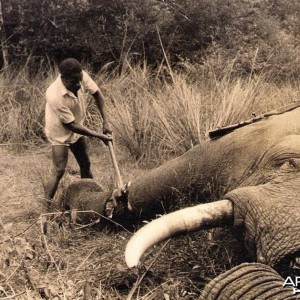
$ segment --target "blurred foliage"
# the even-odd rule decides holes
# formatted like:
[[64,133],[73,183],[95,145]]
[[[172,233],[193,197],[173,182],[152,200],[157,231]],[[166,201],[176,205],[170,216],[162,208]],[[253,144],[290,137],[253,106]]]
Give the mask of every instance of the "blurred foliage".
[[235,58],[234,68],[238,74],[261,71],[263,69],[271,70],[284,77],[297,77],[298,72],[299,51],[300,3],[296,0],[183,0],[149,0],[145,1],[131,0],[124,1],[118,0],[49,0],[45,1],[35,0],[2,0],[2,9],[10,63],[18,64],[31,58],[30,63],[34,69],[41,61],[57,62],[69,55],[90,64],[96,72],[109,62],[113,62],[112,66],[122,68],[123,64],[128,58],[137,62],[145,60],[152,65],[160,65],[164,58],[162,45],[170,57],[170,61],[178,66],[185,60],[204,66],[208,61],[210,65],[214,65],[222,71],[224,63]]

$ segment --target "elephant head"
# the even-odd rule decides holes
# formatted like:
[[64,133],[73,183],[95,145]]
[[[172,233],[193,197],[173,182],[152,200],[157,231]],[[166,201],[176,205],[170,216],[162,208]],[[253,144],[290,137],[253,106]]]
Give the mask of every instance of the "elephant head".
[[[296,167],[291,168],[284,163],[274,174],[269,175],[270,180],[262,182],[254,186],[239,187],[225,194],[221,200],[179,210],[161,217],[151,222],[136,233],[129,242],[126,248],[125,258],[128,266],[132,267],[137,265],[140,258],[147,249],[157,243],[173,236],[187,232],[225,226],[230,226],[243,242],[253,260],[258,263],[250,266],[240,266],[216,278],[203,292],[202,299],[295,299],[291,290],[282,287],[284,280],[275,271],[284,276],[294,273],[293,266],[294,261],[300,256],[300,212],[298,208],[300,204],[300,176]],[[287,155],[279,150],[274,156]],[[262,271],[260,265],[265,265]],[[234,283],[234,277],[239,279]],[[273,298],[267,296],[275,294]],[[231,297],[227,298],[229,292]]]

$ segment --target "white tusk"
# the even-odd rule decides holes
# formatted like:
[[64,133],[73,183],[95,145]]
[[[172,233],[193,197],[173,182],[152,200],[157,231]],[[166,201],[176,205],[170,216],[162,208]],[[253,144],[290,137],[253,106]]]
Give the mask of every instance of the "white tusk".
[[126,264],[130,268],[138,265],[140,258],[147,249],[156,244],[179,233],[212,228],[229,225],[231,225],[233,220],[233,205],[231,201],[227,200],[222,200],[214,202],[203,204],[183,209],[177,211],[163,216],[151,222],[143,227],[135,233],[126,246],[125,255]]

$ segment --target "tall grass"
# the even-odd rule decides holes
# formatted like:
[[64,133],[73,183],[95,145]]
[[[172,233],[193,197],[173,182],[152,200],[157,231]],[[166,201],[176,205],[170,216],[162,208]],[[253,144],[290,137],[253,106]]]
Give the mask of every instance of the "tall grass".
[[[243,78],[233,78],[230,65],[224,71],[224,76],[217,78],[212,69],[206,68],[197,70],[193,66],[186,64],[182,71],[178,72],[162,67],[157,70],[151,69],[145,62],[140,65],[134,65],[127,61],[121,73],[112,73],[102,72],[94,75],[106,99],[107,109],[114,132],[115,140],[119,147],[128,152],[133,158],[144,162],[155,161],[159,162],[167,157],[180,154],[206,139],[206,133],[213,128],[238,122],[252,117],[253,113],[258,114],[282,105],[299,99],[299,84],[287,82],[280,84],[272,82],[271,74],[250,75]],[[54,79],[56,75],[55,70],[49,68],[48,76],[44,76],[44,69],[31,79],[25,68],[20,71],[0,74],[0,94],[1,98],[0,115],[0,143],[28,145],[38,145],[45,142],[43,134],[43,117],[45,101],[44,96],[47,87]],[[101,131],[101,121],[94,105],[90,106],[86,125]]]
[[53,78],[54,73],[49,68],[46,78],[42,70],[32,78],[27,69],[24,68],[19,70],[15,70],[9,69],[0,74],[0,143],[3,143],[20,146],[18,147],[40,145],[43,141],[43,120],[45,100],[44,97],[44,91]]
[[255,114],[259,114],[299,99],[299,85],[287,82],[281,85],[272,82],[269,74],[251,75],[244,78],[232,78],[230,69],[225,72],[223,78],[217,78],[212,71],[192,70],[193,66],[187,66],[184,71],[168,73],[168,69],[163,72],[150,70],[144,63],[143,67],[130,65],[120,76],[107,78],[102,74],[99,81],[108,96],[108,105],[112,122],[118,141],[137,159],[143,158],[147,160],[164,159],[169,156],[181,154],[195,145],[205,140],[208,131],[219,126],[223,126],[249,119]]
[[[128,63],[119,74],[100,72],[95,77],[106,99],[108,113],[112,124],[118,149],[130,154],[133,158],[148,165],[161,162],[171,156],[180,154],[206,139],[206,132],[211,129],[252,117],[253,112],[260,113],[299,99],[300,86],[296,83],[288,82],[280,84],[272,82],[270,74],[252,75],[246,78],[234,78],[228,68],[222,77],[217,78],[212,69],[196,69],[188,64],[181,72],[172,71],[168,68],[153,70],[145,63],[141,65],[133,65]],[[33,278],[46,289],[53,285],[63,295],[70,293],[71,299],[78,299],[87,293],[85,287],[89,281],[103,299],[125,299],[129,289],[136,280],[136,275],[126,269],[123,265],[124,240],[130,238],[125,232],[111,236],[103,233],[89,231],[91,238],[87,240],[85,231],[72,230],[68,220],[62,226],[47,220],[48,228],[48,251],[40,245],[42,231],[33,227],[35,234],[30,237],[37,246],[36,251],[38,259],[31,262],[30,269],[36,272]],[[149,275],[137,289],[132,288],[133,299],[196,299],[205,283],[223,271],[244,260],[238,243],[223,230],[214,231],[216,242],[210,240],[206,232],[180,237],[171,241],[158,257],[150,253],[145,258],[145,265],[152,265]],[[26,69],[16,72],[11,71],[0,75],[0,142],[6,144],[36,146],[45,142],[42,132],[45,100],[44,95],[47,87],[56,77],[56,70],[50,69],[46,77],[43,70],[34,77],[30,77]],[[102,125],[95,106],[91,104],[87,118],[87,126],[100,130]],[[110,161],[104,164],[102,160],[98,171],[104,182],[108,181]],[[59,273],[49,263],[54,263],[48,259],[49,253],[54,256],[57,262],[68,267]],[[31,170],[36,167],[35,163],[30,162],[28,168],[21,168],[40,180],[41,174]],[[7,278],[13,278],[11,274],[19,275],[15,265],[3,271]],[[21,188],[19,178],[17,178],[18,188]],[[37,199],[29,198],[30,203]],[[25,178],[22,172],[18,176]],[[18,282],[18,288],[24,284]],[[32,212],[32,204],[28,210]],[[42,169],[48,168],[44,164]]]

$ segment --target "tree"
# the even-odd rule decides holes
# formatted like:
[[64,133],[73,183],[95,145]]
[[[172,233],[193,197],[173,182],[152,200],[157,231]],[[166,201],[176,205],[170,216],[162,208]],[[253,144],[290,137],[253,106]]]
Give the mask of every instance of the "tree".
[[0,0],[0,37],[2,52],[3,65],[3,69],[7,68],[7,67],[9,64],[9,56],[7,44],[6,38],[6,34],[5,30],[3,14],[2,5],[2,0]]

